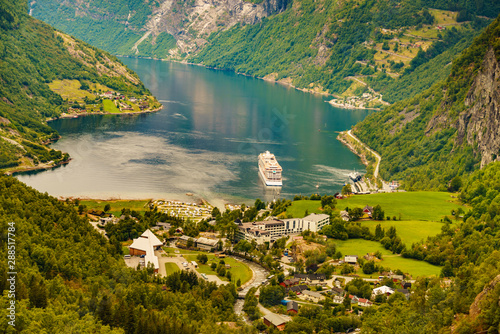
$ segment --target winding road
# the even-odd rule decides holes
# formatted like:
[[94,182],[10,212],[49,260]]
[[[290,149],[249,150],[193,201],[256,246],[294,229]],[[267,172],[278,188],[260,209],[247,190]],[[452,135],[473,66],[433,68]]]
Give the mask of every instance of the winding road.
[[365,148],[369,151],[376,157],[377,161],[375,169],[374,174],[375,179],[378,178],[379,171],[379,167],[381,159],[380,155],[371,149],[357,138],[357,137],[352,134],[352,130],[348,130],[347,133],[348,135],[359,143]]

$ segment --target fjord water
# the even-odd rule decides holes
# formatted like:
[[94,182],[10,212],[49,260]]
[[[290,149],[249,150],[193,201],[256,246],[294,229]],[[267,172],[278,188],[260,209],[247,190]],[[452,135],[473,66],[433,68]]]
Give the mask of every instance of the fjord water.
[[302,92],[289,87],[223,71],[212,70],[197,66],[147,59],[121,58],[123,62],[138,74],[145,84],[164,106],[158,113],[143,115],[102,115],[58,120],[48,123],[63,136],[53,147],[69,153],[73,159],[67,166],[34,174],[17,176],[20,180],[37,189],[55,196],[82,196],[96,198],[159,198],[186,199],[186,192],[219,204],[218,199],[239,203],[261,198],[270,200],[277,194],[264,186],[258,175],[257,154],[267,150],[275,154],[283,169],[283,185],[279,197],[291,198],[296,194],[310,195],[317,192],[321,194],[338,192],[348,179],[347,174],[354,170],[363,171],[364,167],[358,158],[338,141],[336,131],[345,130],[365,118],[369,111],[337,109],[325,102],[325,97]]

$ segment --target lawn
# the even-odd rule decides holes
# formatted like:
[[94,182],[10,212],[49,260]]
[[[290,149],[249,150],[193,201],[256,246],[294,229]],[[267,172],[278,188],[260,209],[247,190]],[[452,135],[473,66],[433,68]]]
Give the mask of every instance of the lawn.
[[439,221],[447,215],[450,216],[452,209],[456,209],[461,205],[452,197],[450,193],[442,192],[399,192],[397,193],[382,193],[366,195],[352,196],[346,199],[341,200],[337,200],[337,208],[342,210],[346,207],[363,207],[366,205],[374,206],[379,204],[385,212],[385,215],[391,217],[395,216],[399,219],[400,214],[402,220],[414,220]]
[[382,228],[383,228],[387,231],[391,225],[392,226],[396,227],[397,233],[403,242],[409,247],[410,247],[412,243],[427,239],[428,236],[434,236],[441,232],[441,228],[444,224],[440,222],[430,221],[418,221],[414,220],[402,221],[392,221],[363,221],[360,223],[364,226],[368,226],[373,233],[375,232],[375,228],[377,224],[381,224]]
[[[239,278],[242,285],[251,279],[253,275],[252,270],[245,264],[232,258],[227,257],[223,259],[225,263],[231,266],[229,270],[232,275],[232,279],[235,283]],[[197,271],[209,275],[216,275],[216,272],[211,269],[210,264],[213,262],[219,263],[219,259],[212,254],[207,254],[208,258],[208,262],[204,265],[198,262],[196,255],[187,255],[183,257],[189,261],[195,261],[198,263],[198,267]],[[227,282],[227,278],[218,277]]]
[[114,101],[106,99],[102,100],[104,111],[108,113],[119,113],[121,112],[116,106],[114,102]]
[[419,276],[434,276],[440,275],[441,267],[432,265],[424,261],[420,261],[412,259],[408,259],[394,254],[387,250],[378,242],[361,239],[350,239],[345,241],[339,240],[335,240],[338,250],[344,255],[358,255],[358,257],[362,257],[368,253],[372,253],[378,251],[382,252],[383,261],[378,263],[384,267],[388,267],[394,270],[399,269],[406,273],[410,273],[415,278]]
[[166,262],[165,265],[166,270],[166,274],[167,276],[176,272],[176,271],[180,271],[180,270],[179,266],[175,263],[171,262]]
[[[385,215],[391,217],[395,216],[399,219],[400,214],[402,220],[408,220],[439,221],[447,215],[451,217],[451,210],[462,206],[452,198],[450,193],[442,192],[400,192],[396,193],[381,193],[366,195],[357,195],[337,201],[336,209],[343,210],[347,207],[363,207],[367,205],[374,206],[379,204],[385,212]],[[303,217],[306,209],[311,213],[320,213],[321,201],[294,201],[292,205],[287,208],[287,212],[298,218]]]
[[110,204],[111,208],[109,212],[116,216],[121,216],[121,212],[122,208],[129,208],[130,210],[134,210],[142,213],[148,211],[147,204],[151,201],[148,199],[144,200],[80,200],[80,204],[85,205],[87,209],[104,210],[105,204]]
[[295,218],[301,218],[305,216],[305,211],[308,210],[309,214],[312,213],[320,213],[323,211],[320,209],[321,205],[321,201],[299,200],[301,201],[294,201],[292,205],[288,207],[286,211],[288,215],[289,214],[290,214]]

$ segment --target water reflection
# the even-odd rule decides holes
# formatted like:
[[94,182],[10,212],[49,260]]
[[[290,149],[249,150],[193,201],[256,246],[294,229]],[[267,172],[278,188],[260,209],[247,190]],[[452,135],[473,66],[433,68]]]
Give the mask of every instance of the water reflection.
[[152,60],[123,58],[124,62],[137,72],[146,85],[165,107],[156,114],[129,116],[95,116],[59,120],[49,123],[64,136],[54,147],[69,153],[74,159],[68,166],[38,174],[18,176],[21,180],[38,189],[57,196],[120,197],[167,197],[181,199],[189,192],[210,200],[221,198],[233,201],[252,201],[256,198],[271,200],[278,195],[274,190],[270,192],[260,181],[257,171],[257,155],[267,149],[275,154],[283,169],[283,186],[278,196],[291,198],[294,194],[332,193],[341,189],[350,171],[364,169],[359,160],[336,139],[336,132],[347,129],[367,115],[369,111],[336,109],[324,102],[323,98],[259,80],[224,72],[209,70],[199,67]]

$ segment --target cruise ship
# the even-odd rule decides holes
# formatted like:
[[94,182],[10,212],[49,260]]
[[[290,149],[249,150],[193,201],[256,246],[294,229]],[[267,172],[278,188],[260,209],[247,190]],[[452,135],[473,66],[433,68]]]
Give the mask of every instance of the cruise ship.
[[258,160],[259,170],[259,174],[267,186],[282,186],[282,168],[277,161],[274,155],[268,151],[260,154]]

